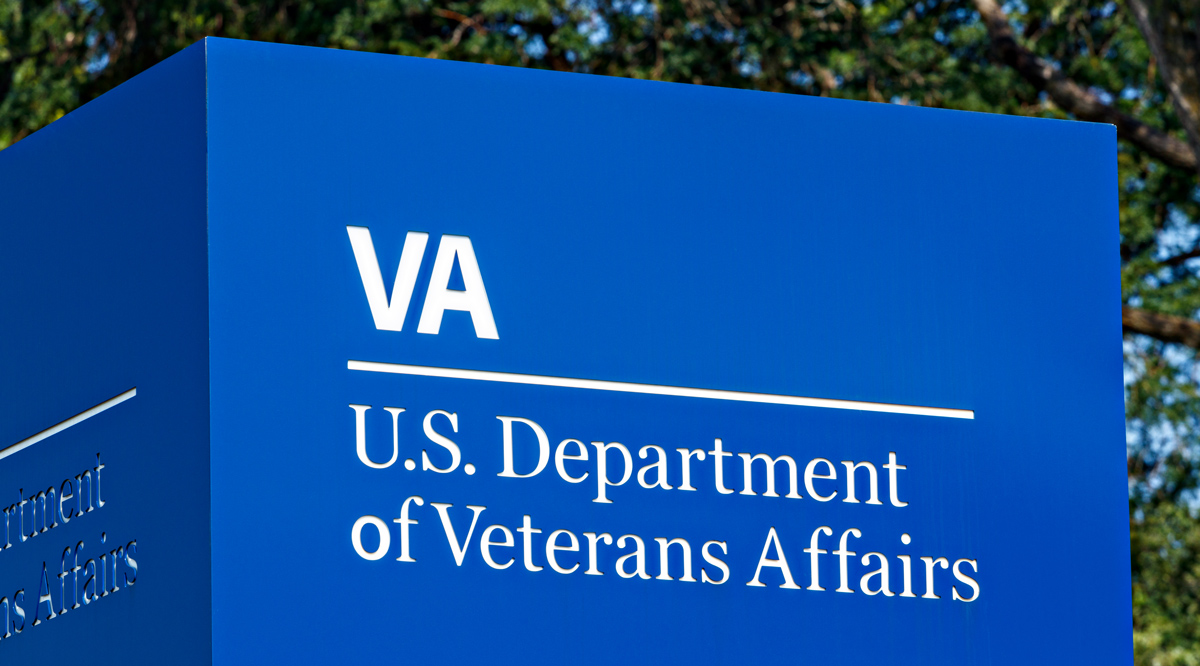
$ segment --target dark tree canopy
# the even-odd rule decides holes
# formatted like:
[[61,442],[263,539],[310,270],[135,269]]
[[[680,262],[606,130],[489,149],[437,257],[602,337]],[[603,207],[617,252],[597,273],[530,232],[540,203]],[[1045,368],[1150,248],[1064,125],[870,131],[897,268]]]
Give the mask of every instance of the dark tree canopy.
[[[1127,428],[1135,650],[1138,664],[1200,664],[1200,493],[1200,377],[1195,364],[1200,342],[1200,199],[1200,0],[1012,0],[1002,5],[993,0],[503,0],[428,2],[422,0],[290,1],[0,0],[0,148],[10,145],[207,34],[278,42],[872,101],[1112,123],[1119,133],[1120,228],[1125,330]],[[1027,188],[1050,187],[1030,168]],[[1024,221],[1013,219],[1010,233],[1025,234]],[[1022,197],[1022,191],[997,191],[997,197]],[[1072,261],[1072,247],[1062,247],[1062,262]],[[72,166],[63,164],[67,184]]]

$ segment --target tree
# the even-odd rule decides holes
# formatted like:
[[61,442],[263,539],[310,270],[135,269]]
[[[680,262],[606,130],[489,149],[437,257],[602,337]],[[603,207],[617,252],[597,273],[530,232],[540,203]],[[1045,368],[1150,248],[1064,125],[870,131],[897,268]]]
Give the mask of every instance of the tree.
[[[1200,664],[1199,522],[1194,512],[1200,486],[1200,399],[1196,357],[1200,344],[1200,201],[1196,185],[1200,164],[1200,0],[1009,0],[777,0],[361,0],[357,2],[266,0],[251,3],[228,0],[63,0],[55,3],[0,0],[0,148],[9,145],[200,38],[213,35],[853,99],[1112,123],[1119,132],[1120,229],[1127,380],[1127,434],[1137,661],[1146,664]],[[1012,234],[1023,234],[1020,220],[1012,220]],[[1071,248],[1063,248],[1062,261],[1071,262]],[[1029,187],[1045,187],[1031,173]]]

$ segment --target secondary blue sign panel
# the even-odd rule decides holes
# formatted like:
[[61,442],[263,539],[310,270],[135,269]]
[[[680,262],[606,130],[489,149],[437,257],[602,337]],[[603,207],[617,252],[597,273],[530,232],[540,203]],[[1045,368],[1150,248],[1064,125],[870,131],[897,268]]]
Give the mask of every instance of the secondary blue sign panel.
[[0,153],[0,511],[0,664],[80,661],[132,664],[211,664],[209,442],[204,50],[194,47]]
[[[206,332],[206,401],[212,578],[198,577],[214,663],[366,661],[552,663],[787,661],[1008,664],[1021,660],[1131,662],[1128,539],[1122,412],[1114,132],[1106,126],[959,113],[208,39],[202,47],[206,80],[205,160],[207,293],[191,301]],[[147,548],[139,536],[137,589],[184,590],[174,550]],[[178,626],[162,606],[129,616],[146,628]],[[5,646],[46,646],[31,629]],[[137,396],[104,412],[111,415],[151,394],[136,378]],[[0,463],[35,459],[39,442]],[[1055,187],[1028,190],[1031,169]]]

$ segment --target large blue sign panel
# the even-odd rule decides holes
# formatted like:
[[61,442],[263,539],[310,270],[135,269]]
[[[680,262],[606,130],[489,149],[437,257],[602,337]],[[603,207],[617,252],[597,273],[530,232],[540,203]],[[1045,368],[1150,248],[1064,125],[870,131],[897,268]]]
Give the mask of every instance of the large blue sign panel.
[[0,545],[0,660],[73,659],[81,645],[122,663],[767,663],[1131,663],[1129,557],[1122,407],[1114,129],[1107,126],[939,111],[208,39],[0,155],[1,402],[0,482],[8,540]]

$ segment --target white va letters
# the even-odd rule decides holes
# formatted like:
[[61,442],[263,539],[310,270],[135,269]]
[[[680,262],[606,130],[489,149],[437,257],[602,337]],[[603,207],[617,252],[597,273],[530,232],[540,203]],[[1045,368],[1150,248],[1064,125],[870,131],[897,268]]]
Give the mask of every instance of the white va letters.
[[[498,339],[498,333],[471,240],[467,236],[444,235],[440,239],[417,331],[424,334],[438,334],[445,310],[464,311],[470,313],[476,336],[482,339]],[[428,233],[411,231],[407,234],[389,302],[369,229],[365,227],[346,226],[370,309],[377,329],[401,332],[428,242]],[[449,282],[456,257],[459,265],[465,290],[449,290]]]

